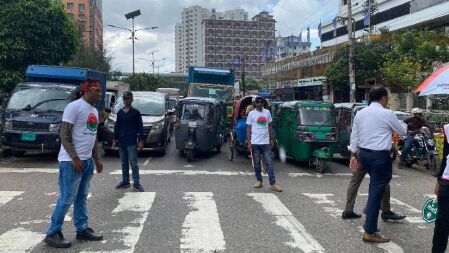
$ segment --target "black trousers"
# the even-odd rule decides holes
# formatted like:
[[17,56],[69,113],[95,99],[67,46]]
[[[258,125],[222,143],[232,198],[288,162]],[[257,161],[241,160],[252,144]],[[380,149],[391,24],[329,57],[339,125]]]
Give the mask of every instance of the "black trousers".
[[433,239],[432,253],[444,253],[447,247],[449,234],[449,181],[444,180],[440,180],[440,188],[438,196],[438,202],[439,208],[437,218],[435,224],[434,234]]

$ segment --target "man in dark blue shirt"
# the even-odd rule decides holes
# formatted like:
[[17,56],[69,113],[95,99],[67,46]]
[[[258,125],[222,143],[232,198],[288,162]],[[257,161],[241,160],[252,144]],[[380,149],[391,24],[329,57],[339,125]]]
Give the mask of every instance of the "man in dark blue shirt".
[[133,98],[132,92],[128,91],[123,94],[124,108],[117,113],[117,118],[114,129],[114,138],[112,148],[115,149],[118,145],[122,166],[122,180],[116,187],[116,189],[130,188],[129,173],[129,165],[132,169],[132,175],[134,183],[134,188],[136,191],[143,192],[144,190],[140,183],[139,170],[137,159],[137,150],[141,151],[144,147],[144,139],[142,118],[140,112],[132,106]]

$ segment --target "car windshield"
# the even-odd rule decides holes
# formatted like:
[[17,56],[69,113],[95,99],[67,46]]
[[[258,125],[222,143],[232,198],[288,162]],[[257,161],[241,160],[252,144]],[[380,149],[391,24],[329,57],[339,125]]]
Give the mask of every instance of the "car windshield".
[[203,104],[184,104],[182,108],[182,110],[181,119],[186,120],[204,120],[205,118],[207,106]]
[[177,104],[177,100],[175,99],[169,99],[169,104],[170,108],[174,109],[175,107],[176,109]]
[[68,89],[48,88],[42,87],[24,86],[15,91],[12,95],[7,106],[7,110],[23,110],[46,111],[58,111],[63,112],[65,107],[71,100],[74,88],[72,89]]
[[298,122],[300,125],[325,126],[334,126],[335,124],[331,108],[321,107],[303,107],[299,109],[298,118]]
[[[146,97],[140,96],[138,97],[134,97],[134,99],[132,105],[134,108],[140,111],[141,115],[146,116],[161,116],[163,115],[165,110],[165,105],[164,100],[161,96],[161,98],[157,97]],[[114,107],[113,114],[117,114],[120,109],[124,108],[123,98],[120,98]]]
[[227,103],[229,102],[233,102],[234,91],[234,87],[230,86],[222,85],[207,85],[193,84],[189,90],[189,96],[194,97],[204,97],[215,98],[220,99]]

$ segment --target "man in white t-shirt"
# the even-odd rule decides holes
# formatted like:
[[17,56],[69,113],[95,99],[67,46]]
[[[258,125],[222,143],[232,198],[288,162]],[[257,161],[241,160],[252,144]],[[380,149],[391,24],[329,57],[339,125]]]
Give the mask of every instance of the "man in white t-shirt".
[[248,149],[252,152],[252,157],[257,181],[254,188],[262,188],[262,177],[260,165],[261,157],[267,171],[272,191],[282,192],[282,188],[277,184],[276,184],[274,172],[271,159],[271,151],[274,147],[274,143],[273,134],[271,113],[263,107],[266,102],[262,97],[256,97],[255,102],[256,108],[250,112],[247,118]]
[[51,217],[51,224],[47,231],[47,235],[44,240],[49,246],[60,248],[67,248],[71,246],[71,242],[65,240],[62,233],[64,218],[71,205],[74,204],[73,219],[76,230],[76,238],[79,240],[98,241],[103,239],[103,236],[95,233],[92,229],[88,227],[87,204],[87,196],[89,192],[90,182],[94,173],[94,164],[98,173],[102,172],[103,168],[103,164],[100,160],[96,147],[98,121],[98,112],[95,106],[100,100],[102,95],[100,85],[98,81],[88,80],[81,85],[81,98],[67,105],[64,111],[60,131],[61,147],[58,158],[59,164],[59,187],[60,193],[55,208]]

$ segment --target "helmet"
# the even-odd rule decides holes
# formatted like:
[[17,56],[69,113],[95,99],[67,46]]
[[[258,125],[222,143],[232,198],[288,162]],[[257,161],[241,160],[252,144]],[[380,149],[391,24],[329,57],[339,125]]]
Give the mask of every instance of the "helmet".
[[412,112],[413,115],[418,114],[422,114],[423,113],[422,109],[418,108],[413,108],[411,112]]

